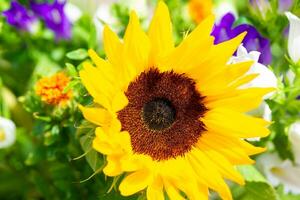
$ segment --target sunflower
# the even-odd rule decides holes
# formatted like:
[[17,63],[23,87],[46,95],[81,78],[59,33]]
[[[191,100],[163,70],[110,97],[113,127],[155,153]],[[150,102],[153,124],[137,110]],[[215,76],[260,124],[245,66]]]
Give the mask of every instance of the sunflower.
[[83,83],[93,98],[95,107],[79,107],[86,119],[97,125],[93,142],[93,148],[106,156],[107,164],[103,170],[104,174],[111,177],[125,175],[119,186],[121,195],[128,196],[146,190],[147,199],[152,200],[164,199],[166,194],[170,199],[189,199],[204,200],[208,199],[209,189],[216,191],[224,199],[232,199],[231,193],[224,179],[230,180],[240,184],[244,184],[243,177],[236,171],[235,166],[255,163],[249,156],[264,151],[264,148],[252,146],[243,139],[247,138],[268,136],[269,132],[266,126],[270,124],[262,119],[248,116],[243,113],[258,107],[264,95],[274,89],[270,88],[255,88],[241,89],[240,86],[254,79],[256,75],[245,75],[253,62],[246,62],[230,65],[226,64],[244,38],[244,33],[231,40],[217,45],[213,44],[214,38],[210,35],[214,22],[214,17],[210,16],[201,23],[183,40],[181,44],[175,47],[172,38],[171,22],[167,6],[161,0],[158,4],[147,34],[141,29],[138,18],[135,12],[131,12],[128,26],[122,41],[106,25],[104,29],[104,47],[107,57],[106,61],[99,57],[93,50],[89,50],[89,55],[96,66],[86,61],[80,75]]

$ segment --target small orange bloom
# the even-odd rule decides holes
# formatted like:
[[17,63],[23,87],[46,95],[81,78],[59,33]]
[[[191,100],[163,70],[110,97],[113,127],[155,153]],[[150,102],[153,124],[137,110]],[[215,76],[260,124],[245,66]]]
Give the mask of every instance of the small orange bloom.
[[189,3],[188,8],[189,6],[189,12],[193,20],[197,23],[199,23],[204,19],[211,14],[212,14],[212,6],[213,8],[212,0],[190,0]]
[[64,104],[72,97],[72,91],[69,91],[65,93],[63,91],[70,81],[69,77],[68,77],[63,73],[58,73],[50,77],[46,77],[42,78],[37,82],[35,90],[36,90],[36,94],[40,96],[41,98],[45,103],[53,105]]

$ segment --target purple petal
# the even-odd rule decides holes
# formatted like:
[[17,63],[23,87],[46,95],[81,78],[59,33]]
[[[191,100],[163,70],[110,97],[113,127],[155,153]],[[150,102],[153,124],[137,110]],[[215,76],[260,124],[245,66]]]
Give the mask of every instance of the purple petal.
[[215,39],[214,43],[217,44],[227,40],[231,39],[230,35],[232,26],[235,20],[235,18],[233,14],[231,13],[226,13],[222,18],[219,24],[220,25],[215,25],[214,27],[211,35],[215,37]]
[[279,6],[279,11],[284,12],[284,11],[288,11],[291,7],[293,4],[293,0],[279,0],[278,4],[279,2],[278,8]]
[[246,31],[248,33],[247,34],[242,42],[244,47],[249,51],[259,51],[261,54],[259,61],[261,63],[267,65],[271,63],[272,56],[271,53],[270,44],[269,40],[261,36],[261,35],[255,28],[255,27],[248,24],[242,24],[232,28],[232,26],[234,23],[235,18],[232,14],[228,13],[229,14],[224,15],[220,23],[214,27],[212,34],[215,38],[215,42],[213,43],[217,44],[233,38],[242,33]]
[[64,12],[64,8],[66,1],[64,0],[63,1],[59,0],[55,0],[52,4],[48,3],[37,3],[33,1],[31,3],[31,8],[35,14],[41,17],[44,21],[47,27],[55,33],[56,39],[70,39],[72,34],[71,32],[72,26],[70,21],[67,17]]
[[9,9],[1,13],[6,17],[7,22],[11,25],[19,29],[23,30],[30,31],[32,26],[36,21],[37,20],[33,13],[29,11],[21,4],[16,1],[12,1]]

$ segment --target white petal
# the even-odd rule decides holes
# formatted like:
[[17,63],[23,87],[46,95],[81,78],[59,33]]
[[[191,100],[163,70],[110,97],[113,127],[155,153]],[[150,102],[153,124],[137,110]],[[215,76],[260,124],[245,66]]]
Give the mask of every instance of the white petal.
[[255,62],[255,63],[258,62],[260,54],[260,52],[254,51],[252,51],[248,53],[246,48],[241,44],[238,48],[237,51],[236,56],[232,56],[230,59],[228,63],[231,64],[247,61],[251,61],[251,60]]
[[65,12],[68,19],[73,23],[77,21],[82,15],[82,13],[80,9],[75,5],[71,3],[67,3],[64,8],[64,12]]
[[15,142],[16,136],[16,127],[14,123],[10,120],[2,117],[0,117],[0,129],[4,134],[4,140],[2,141],[0,141],[0,149],[3,148],[9,147],[10,146]]
[[265,119],[267,121],[272,121],[272,112],[269,107],[267,103],[263,102],[262,102],[260,106],[256,109],[249,112],[247,113],[250,115],[256,117]]
[[[254,61],[254,63],[246,74],[258,74],[260,75],[250,82],[242,86],[241,87],[241,88],[262,87],[262,88],[267,87],[272,87],[277,88],[277,78],[273,72],[267,67],[259,63],[258,62],[260,54],[260,53],[256,51],[252,51],[248,53],[246,49],[241,45],[240,45],[237,51],[237,55],[236,56],[232,56],[229,62],[230,64],[232,63],[236,63],[248,61]],[[275,93],[267,94],[264,98],[266,99],[272,96]]]
[[272,112],[270,108],[267,103],[263,102],[264,103],[264,107],[263,116],[262,115],[263,119],[265,119],[267,121],[272,121]]
[[[246,114],[248,114],[254,117],[262,118],[266,120],[266,121],[270,121],[271,123],[272,119],[272,112],[270,108],[267,103],[263,101],[259,107],[258,108],[251,111]],[[246,140],[251,141],[260,141],[260,137],[257,137],[253,138],[249,138]]]
[[272,87],[277,88],[277,78],[273,72],[267,67],[259,63],[255,63],[250,69],[247,73],[248,74],[259,74],[259,76],[250,82],[244,85],[243,84],[243,88],[257,87]]
[[265,154],[261,156],[260,156],[258,160],[258,164],[262,169],[270,183],[274,186],[278,186],[279,184],[283,184],[286,193],[290,192],[296,194],[300,194],[300,166],[296,165],[293,165],[291,161],[290,160],[282,161],[281,160],[277,155],[278,154]]
[[299,61],[300,57],[300,53],[299,49],[300,43],[300,19],[296,16],[290,12],[287,12],[285,13],[288,19],[290,24],[288,40],[288,51],[289,55],[294,62],[296,63]]
[[291,85],[294,81],[296,76],[294,72],[293,71],[289,69],[286,74],[288,80]]
[[289,138],[292,145],[292,147],[296,162],[300,165],[300,121],[299,121],[292,124],[289,129]]

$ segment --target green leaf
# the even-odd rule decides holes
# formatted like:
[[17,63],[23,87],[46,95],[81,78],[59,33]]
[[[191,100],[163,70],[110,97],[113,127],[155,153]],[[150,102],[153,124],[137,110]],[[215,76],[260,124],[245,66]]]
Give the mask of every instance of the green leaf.
[[66,55],[69,59],[76,60],[85,60],[83,59],[87,58],[88,54],[86,49],[78,49],[73,51],[72,51],[66,54]]
[[34,114],[33,112],[33,117],[42,121],[46,122],[50,122],[51,121],[51,117],[47,116],[40,116],[39,113],[35,112]]
[[267,182],[266,180],[260,172],[253,166],[249,165],[244,165],[246,166],[238,166],[237,168],[240,173],[241,173],[245,180],[249,182],[253,181],[262,182]]
[[78,84],[80,83],[76,80],[72,80],[74,81],[69,82],[67,86],[64,88],[63,92],[64,94],[68,92],[69,91],[71,91],[69,90],[73,88]]
[[[94,171],[96,171],[101,168],[102,168],[105,163],[104,162],[103,156],[97,152],[92,148],[92,142],[94,138],[94,129],[83,128],[86,132],[87,130],[87,134],[81,136],[80,139],[80,143],[84,152],[85,152],[85,156],[88,163]],[[79,129],[80,131],[80,128]]]
[[59,133],[60,131],[58,126],[56,125],[52,127],[51,131],[45,133],[44,136],[44,145],[48,146],[51,145],[56,142],[59,138]]
[[283,200],[298,200],[300,199],[300,195],[299,194],[295,194],[287,193],[284,191],[284,187],[281,183],[277,189],[278,194],[280,195],[280,199]]
[[77,71],[74,65],[70,64],[71,63],[66,63],[66,67],[69,75],[73,77],[77,76]]
[[247,183],[243,186],[238,187],[240,188],[235,188],[233,193],[234,195],[234,199],[245,200],[279,200],[279,197],[276,191],[267,181],[259,171],[253,166],[247,166],[249,165],[245,166],[239,166],[237,167],[238,171],[242,174],[246,182]]
[[243,200],[280,200],[278,195],[273,187],[268,184],[264,182],[257,182],[251,181],[253,182],[247,182],[245,186],[245,191],[246,189],[245,195],[240,199]]

